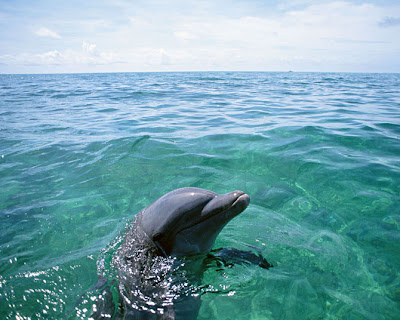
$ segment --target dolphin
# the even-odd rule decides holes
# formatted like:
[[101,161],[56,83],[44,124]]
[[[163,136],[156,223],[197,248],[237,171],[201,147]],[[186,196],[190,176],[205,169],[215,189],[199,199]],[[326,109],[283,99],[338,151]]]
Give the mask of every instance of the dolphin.
[[[218,194],[208,190],[191,187],[186,187],[171,191],[161,197],[138,213],[124,235],[124,239],[112,259],[112,264],[117,272],[116,280],[111,282],[101,277],[96,288],[102,290],[102,297],[97,303],[96,311],[91,315],[93,319],[107,319],[111,317],[115,319],[196,319],[201,302],[199,294],[189,294],[183,290],[189,280],[187,274],[195,275],[194,286],[201,281],[202,273],[211,259],[218,265],[230,266],[234,263],[254,263],[266,269],[272,266],[262,256],[249,252],[236,249],[223,249],[211,250],[218,235],[227,223],[246,209],[250,201],[250,196],[239,190],[223,194]],[[185,257],[193,257],[191,268],[190,259],[184,261]],[[183,266],[192,271],[181,272]],[[110,292],[114,287],[114,295]]]
[[225,225],[233,218],[245,210],[251,200],[248,195],[241,191],[235,191],[220,195],[208,190],[196,188],[182,188],[170,192],[160,198],[141,212],[138,217],[138,224],[146,234],[154,243],[163,255],[168,256],[180,256],[200,253],[208,251],[212,248],[216,238]]

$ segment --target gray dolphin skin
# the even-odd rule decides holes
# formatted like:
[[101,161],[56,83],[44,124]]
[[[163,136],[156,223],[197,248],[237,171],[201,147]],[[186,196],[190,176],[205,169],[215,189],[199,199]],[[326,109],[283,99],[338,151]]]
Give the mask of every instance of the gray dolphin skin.
[[[218,235],[227,223],[246,209],[250,201],[249,196],[241,191],[235,191],[224,194],[220,194],[200,188],[186,187],[171,191],[161,197],[138,213],[126,232],[122,243],[112,259],[113,268],[117,271],[116,279],[111,283],[102,277],[97,286],[102,290],[102,297],[97,304],[97,311],[90,317],[97,319],[196,319],[201,302],[199,294],[190,295],[182,289],[187,285],[188,281],[192,283],[192,289],[201,282],[203,272],[210,259],[218,264],[229,265],[233,262],[253,263],[267,269],[272,266],[262,257],[253,253],[234,249],[225,249],[211,250]],[[187,272],[180,272],[184,267]],[[188,274],[193,276],[188,280]]]
[[197,188],[181,188],[168,193],[160,198],[141,212],[138,217],[138,224],[146,234],[156,245],[165,256],[179,256],[200,253],[210,250],[214,243],[216,238],[225,225],[233,218],[245,210],[250,201],[249,196],[241,191],[236,191],[225,194],[219,195],[211,191]]

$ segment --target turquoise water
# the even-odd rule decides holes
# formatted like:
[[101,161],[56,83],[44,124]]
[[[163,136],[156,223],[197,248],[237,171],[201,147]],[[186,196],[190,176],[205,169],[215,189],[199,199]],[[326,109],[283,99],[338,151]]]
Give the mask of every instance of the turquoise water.
[[239,265],[222,270],[210,269],[204,274],[203,283],[212,289],[202,295],[202,305],[197,319],[400,319],[400,89],[400,74],[243,73],[152,73],[41,75],[0,75],[0,314],[6,319],[36,318],[56,319],[69,317],[87,319],[91,313],[91,300],[81,302],[81,296],[96,284],[98,267],[97,262],[104,253],[116,250],[110,246],[137,212],[168,191],[185,186],[202,187],[222,194],[239,188],[251,196],[251,204],[244,213],[230,222],[217,239],[215,247],[232,246],[241,249],[254,245],[276,267],[267,270],[251,265]]

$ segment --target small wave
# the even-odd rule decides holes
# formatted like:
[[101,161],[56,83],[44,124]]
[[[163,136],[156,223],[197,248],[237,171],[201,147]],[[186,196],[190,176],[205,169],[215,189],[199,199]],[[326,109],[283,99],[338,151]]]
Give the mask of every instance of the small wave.
[[114,112],[119,111],[118,109],[114,108],[106,108],[104,109],[98,110],[95,112],[106,113],[110,113]]

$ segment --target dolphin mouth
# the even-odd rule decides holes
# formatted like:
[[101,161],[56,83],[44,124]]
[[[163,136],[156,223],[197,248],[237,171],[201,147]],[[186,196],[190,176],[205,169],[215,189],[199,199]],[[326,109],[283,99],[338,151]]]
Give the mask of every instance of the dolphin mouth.
[[239,196],[236,200],[231,206],[232,207],[238,204],[238,203],[242,203],[245,204],[245,208],[247,207],[250,202],[250,198],[248,194],[243,193],[243,194]]

